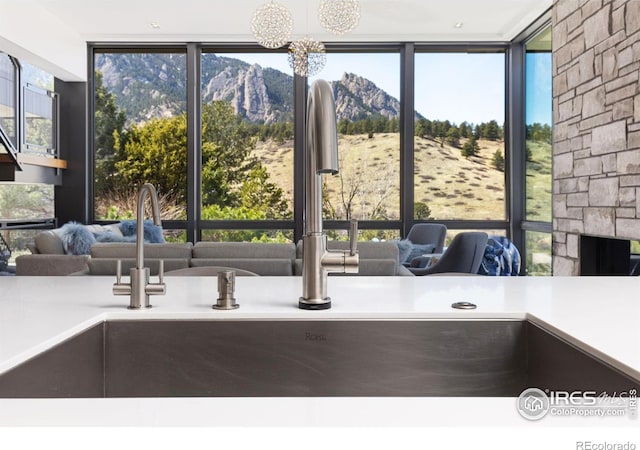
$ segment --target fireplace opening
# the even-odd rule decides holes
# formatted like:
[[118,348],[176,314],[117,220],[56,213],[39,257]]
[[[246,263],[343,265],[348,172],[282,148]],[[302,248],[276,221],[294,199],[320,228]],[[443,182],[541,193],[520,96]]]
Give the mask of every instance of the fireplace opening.
[[580,238],[580,271],[581,275],[594,276],[605,276],[638,275],[640,272],[640,255],[633,255],[631,252],[631,241],[624,239],[598,237],[594,236],[582,235]]

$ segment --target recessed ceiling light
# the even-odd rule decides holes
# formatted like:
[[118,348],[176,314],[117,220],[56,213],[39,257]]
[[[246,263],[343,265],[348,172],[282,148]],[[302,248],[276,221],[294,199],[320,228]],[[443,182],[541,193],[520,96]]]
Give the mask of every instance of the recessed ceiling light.
[[159,29],[160,27],[160,26],[159,22],[152,21],[151,23],[150,21],[150,24],[151,28],[155,29]]
[[459,22],[455,23],[454,27],[458,29],[462,28],[464,24],[462,23],[464,22]]

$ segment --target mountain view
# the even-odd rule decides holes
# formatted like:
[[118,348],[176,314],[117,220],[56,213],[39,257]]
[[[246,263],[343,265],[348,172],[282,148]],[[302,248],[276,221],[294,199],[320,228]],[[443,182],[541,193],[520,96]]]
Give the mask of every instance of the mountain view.
[[[124,58],[120,55],[104,53],[96,56],[96,70],[102,73],[104,86],[115,95],[118,107],[126,112],[128,120],[133,123],[143,122],[153,118],[170,117],[184,112],[186,108],[186,57],[182,54],[146,54],[144,58]],[[221,100],[231,103],[235,113],[252,123],[269,124],[293,120],[293,109],[292,76],[271,68],[264,68],[257,64],[252,65],[237,59],[206,53],[202,60],[202,81],[201,90],[204,103]],[[330,82],[333,88],[338,120],[359,120],[375,114],[388,118],[399,117],[401,103],[369,80],[351,73],[344,73],[341,79]]]
[[[202,131],[202,219],[266,220],[293,218],[293,80],[291,75],[269,67],[218,54],[204,53],[201,59]],[[95,170],[96,216],[115,220],[130,213],[130,208],[119,200],[131,197],[131,190],[142,180],[153,183],[166,195],[167,207],[162,215],[180,219],[186,215],[186,54],[172,53],[113,54],[100,52],[96,57],[96,166]],[[340,173],[335,177],[325,177],[324,217],[333,219],[400,220],[400,102],[370,79],[354,72],[355,63],[337,79],[331,80],[338,118]],[[505,150],[502,124],[494,120],[480,123],[431,120],[416,112],[414,146],[414,215],[416,219],[455,220],[499,220],[505,218]],[[548,125],[534,124],[527,128],[527,166],[533,169],[527,175],[527,205],[529,217],[550,218],[550,203],[544,199],[551,187],[550,129]],[[280,232],[205,230],[205,239],[219,240],[290,239]],[[362,230],[360,238],[397,238],[397,230]],[[465,99],[451,100],[456,111],[466,111]],[[483,100],[470,99],[469,107],[482,108]],[[375,68],[367,73],[380,80]]]

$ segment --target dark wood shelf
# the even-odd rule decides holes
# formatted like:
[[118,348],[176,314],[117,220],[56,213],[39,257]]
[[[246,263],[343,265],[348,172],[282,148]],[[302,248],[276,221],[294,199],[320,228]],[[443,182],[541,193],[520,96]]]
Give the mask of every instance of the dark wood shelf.
[[55,228],[56,224],[56,218],[40,219],[4,219],[0,218],[0,230],[10,230],[33,229],[40,229]]

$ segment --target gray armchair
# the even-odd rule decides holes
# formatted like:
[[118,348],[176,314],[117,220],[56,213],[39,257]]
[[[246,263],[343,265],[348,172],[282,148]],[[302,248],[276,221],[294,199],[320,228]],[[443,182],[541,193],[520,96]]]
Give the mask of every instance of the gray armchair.
[[[423,268],[419,267],[409,267],[409,270],[415,275],[429,275],[441,273],[459,273],[476,274],[480,266],[488,239],[487,233],[481,232],[463,232],[456,235],[447,249],[439,260],[433,266]],[[419,257],[413,260],[418,263]]]
[[447,229],[446,225],[433,223],[417,223],[412,226],[406,238],[414,244],[433,244],[434,248],[433,253],[442,253],[444,245]]

